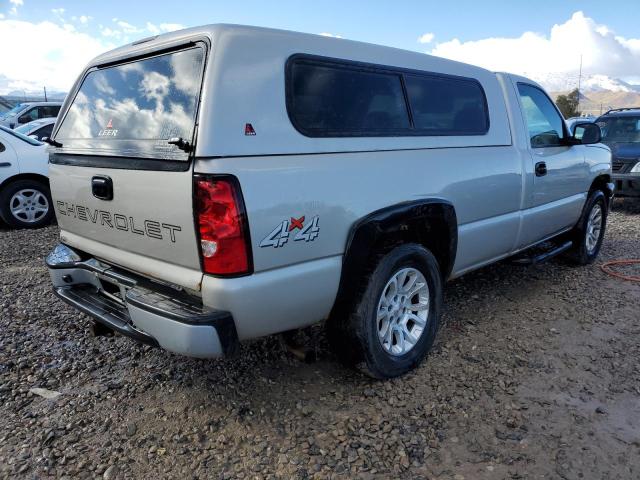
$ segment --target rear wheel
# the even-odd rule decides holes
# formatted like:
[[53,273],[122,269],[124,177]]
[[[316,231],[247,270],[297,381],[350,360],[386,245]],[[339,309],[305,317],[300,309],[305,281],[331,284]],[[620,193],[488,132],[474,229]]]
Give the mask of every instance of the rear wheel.
[[0,215],[5,222],[12,227],[23,228],[36,228],[41,227],[50,223],[53,217],[52,201],[49,189],[44,183],[34,180],[26,179],[15,181],[5,186],[0,193]]
[[576,265],[586,265],[592,263],[598,256],[604,237],[606,227],[607,213],[607,202],[603,192],[598,190],[591,193],[587,200],[583,213],[578,223],[571,234],[574,245],[569,253],[569,257]]
[[440,322],[442,299],[442,284],[438,264],[434,256],[420,245],[408,244],[397,247],[382,257],[366,279],[362,292],[353,309],[343,333],[348,336],[353,351],[357,354],[352,358],[360,369],[372,377],[381,379],[399,376],[416,367],[424,358],[433,344]]

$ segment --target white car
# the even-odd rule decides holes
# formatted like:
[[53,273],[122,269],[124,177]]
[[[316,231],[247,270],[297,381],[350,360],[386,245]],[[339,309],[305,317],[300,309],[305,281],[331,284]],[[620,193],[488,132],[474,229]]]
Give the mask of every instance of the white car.
[[33,121],[20,126],[14,129],[18,132],[36,139],[37,140],[41,141],[45,138],[50,137],[56,120],[55,116],[54,118],[46,118]]
[[12,129],[20,125],[28,123],[35,120],[46,118],[57,117],[62,104],[59,100],[54,102],[28,102],[19,104],[4,114],[0,115],[0,125],[8,127]]
[[49,187],[48,174],[48,156],[45,144],[6,127],[0,125],[0,218],[10,226],[24,228],[36,228],[50,223],[54,215]]

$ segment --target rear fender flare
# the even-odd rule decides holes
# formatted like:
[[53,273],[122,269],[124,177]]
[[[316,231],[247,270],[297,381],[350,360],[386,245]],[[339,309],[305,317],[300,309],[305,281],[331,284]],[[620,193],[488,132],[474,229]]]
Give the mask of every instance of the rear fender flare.
[[458,237],[457,218],[454,206],[448,201],[437,198],[399,203],[376,211],[357,221],[351,229],[346,246],[338,294],[332,310],[331,316],[342,313],[356,294],[362,277],[366,272],[372,257],[379,252],[405,242],[411,242],[420,244],[431,250],[438,260],[443,281],[449,277],[455,261]]

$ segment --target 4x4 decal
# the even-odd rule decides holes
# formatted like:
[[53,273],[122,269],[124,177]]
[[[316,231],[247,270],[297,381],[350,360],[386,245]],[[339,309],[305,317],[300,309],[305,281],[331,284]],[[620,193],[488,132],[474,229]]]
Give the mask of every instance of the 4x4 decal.
[[318,236],[320,231],[318,226],[319,216],[315,216],[305,226],[305,215],[298,218],[292,217],[288,220],[283,221],[270,233],[260,242],[260,247],[268,247],[279,248],[286,244],[293,235],[293,241],[302,241],[309,242],[315,240]]

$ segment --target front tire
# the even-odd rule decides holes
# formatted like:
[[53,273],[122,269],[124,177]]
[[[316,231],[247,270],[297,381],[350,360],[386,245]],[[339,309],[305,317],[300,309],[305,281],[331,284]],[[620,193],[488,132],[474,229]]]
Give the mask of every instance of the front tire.
[[586,265],[592,263],[597,257],[601,248],[606,228],[606,223],[608,211],[606,197],[602,191],[598,190],[592,192],[589,196],[585,205],[582,216],[571,234],[572,240],[574,245],[569,252],[569,257],[572,262],[577,265]]
[[433,344],[440,322],[442,303],[442,283],[438,263],[433,255],[421,245],[408,244],[397,247],[382,257],[364,282],[363,290],[348,320],[349,328],[345,332],[351,332],[351,343],[358,369],[375,378],[384,379],[400,376],[415,368],[425,357]]
[[0,192],[0,216],[9,226],[17,228],[38,228],[49,224],[54,216],[51,195],[48,186],[41,182],[29,179],[18,180],[8,184]]

